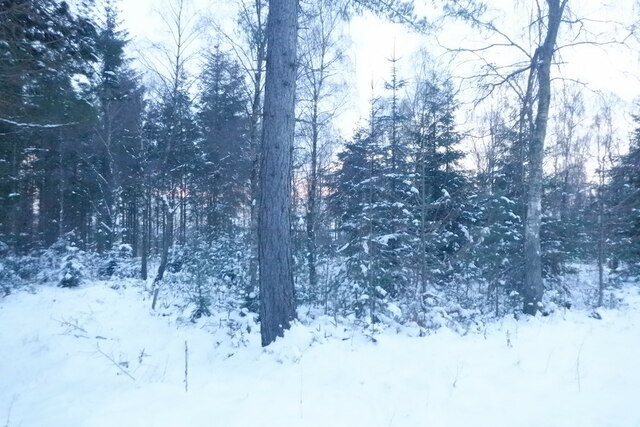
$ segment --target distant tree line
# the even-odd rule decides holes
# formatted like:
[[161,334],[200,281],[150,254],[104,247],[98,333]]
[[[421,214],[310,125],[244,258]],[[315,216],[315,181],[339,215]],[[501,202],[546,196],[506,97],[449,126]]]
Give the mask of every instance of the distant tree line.
[[[436,308],[459,314],[467,310],[496,315],[522,310],[527,291],[526,227],[534,174],[541,174],[540,225],[541,268],[548,297],[538,309],[548,311],[551,304],[566,304],[568,289],[557,279],[577,262],[598,265],[601,280],[591,300],[600,305],[615,272],[635,274],[640,263],[640,116],[627,150],[616,149],[614,110],[603,108],[587,119],[580,91],[570,84],[554,93],[546,141],[538,164],[531,163],[531,142],[536,129],[533,104],[496,89],[493,106],[481,119],[482,137],[464,136],[456,126],[460,105],[451,77],[428,61],[412,76],[401,76],[398,58],[392,56],[384,90],[372,91],[369,115],[349,140],[341,140],[333,125],[345,93],[340,25],[351,9],[381,7],[376,1],[349,9],[346,1],[301,1],[298,50],[296,126],[291,158],[289,215],[296,302],[320,307],[327,313],[351,314],[371,324],[398,316],[424,325]],[[166,52],[167,67],[154,69],[157,85],[148,87],[125,53],[128,41],[113,4],[71,7],[56,0],[4,0],[0,2],[0,235],[4,253],[29,254],[50,247],[61,239],[71,239],[82,251],[104,254],[126,244],[139,266],[136,276],[154,277],[155,289],[170,275],[215,252],[218,264],[241,265],[242,274],[220,268],[206,271],[242,282],[242,304],[257,312],[259,203],[269,203],[269,194],[260,195],[260,177],[274,172],[260,169],[267,44],[267,1],[242,1],[235,34],[219,33],[218,42],[203,54],[199,75],[186,66],[190,35],[184,0],[175,2],[166,21],[180,37]],[[594,150],[597,162],[594,173],[588,163]],[[475,162],[475,168],[463,168],[464,157]],[[410,8],[393,16],[406,16]]]

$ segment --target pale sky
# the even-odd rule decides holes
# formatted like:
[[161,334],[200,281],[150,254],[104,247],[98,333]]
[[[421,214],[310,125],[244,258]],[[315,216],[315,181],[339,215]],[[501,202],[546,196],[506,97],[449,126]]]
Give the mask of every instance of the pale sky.
[[[407,79],[413,78],[412,59],[420,47],[426,48],[438,63],[449,64],[449,71],[455,76],[469,75],[477,64],[469,55],[453,60],[438,43],[451,47],[468,47],[484,45],[487,40],[460,24],[451,24],[437,34],[439,38],[411,33],[401,26],[367,14],[355,17],[346,27],[345,34],[352,44],[347,53],[350,65],[344,74],[353,87],[349,97],[350,102],[338,120],[338,126],[345,138],[349,138],[359,119],[366,119],[367,103],[370,98],[372,81],[379,95],[383,95],[383,81],[389,78],[390,64],[387,59],[393,55],[394,49],[397,57],[401,58],[400,69],[401,76]],[[607,45],[603,46],[584,45],[562,51],[561,58],[562,64],[554,69],[555,76],[561,74],[568,79],[579,79],[589,84],[584,92],[588,104],[592,89],[620,97],[623,112],[618,118],[628,124],[633,101],[640,95],[640,77],[638,73],[638,47],[625,48]],[[167,37],[158,13],[166,0],[119,0],[125,26],[133,40],[135,48],[144,52],[148,50],[150,42],[162,42]],[[576,15],[589,18],[588,27],[601,40],[608,40],[612,24],[598,21],[618,21],[626,23],[639,14],[633,9],[632,0],[573,0],[569,2],[575,9]],[[499,27],[509,33],[518,43],[522,42],[532,0],[490,0]],[[236,7],[235,0],[192,0],[192,7],[199,17],[212,16],[221,24],[232,25]],[[497,63],[507,63],[512,57],[510,51],[496,51],[491,59]],[[461,108],[458,119],[460,123],[469,123],[474,111],[470,108]],[[463,87],[460,97],[471,100],[470,87]],[[201,50],[207,43],[203,42],[196,50]],[[423,6],[420,10],[428,12],[427,6]]]

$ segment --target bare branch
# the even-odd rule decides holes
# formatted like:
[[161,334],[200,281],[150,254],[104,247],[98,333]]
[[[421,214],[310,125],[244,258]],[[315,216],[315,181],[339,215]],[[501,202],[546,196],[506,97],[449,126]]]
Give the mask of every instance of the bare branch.
[[101,350],[99,345],[97,342],[96,345],[98,353],[102,355],[110,361],[122,372],[134,381],[136,381],[136,379],[125,369],[123,367],[120,363],[118,363],[110,356]]

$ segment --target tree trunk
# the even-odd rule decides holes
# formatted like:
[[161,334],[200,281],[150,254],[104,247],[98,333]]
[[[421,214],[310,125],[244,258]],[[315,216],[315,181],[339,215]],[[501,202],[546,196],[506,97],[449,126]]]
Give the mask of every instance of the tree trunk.
[[[600,134],[600,125],[598,120],[597,123],[598,132],[597,141],[598,175],[597,206],[598,204],[597,223],[597,257],[598,279],[598,295],[597,306],[600,307],[604,304],[604,296],[605,282],[604,277],[606,238],[605,231],[605,190],[607,172],[606,165],[606,159],[611,157],[610,148],[610,133],[602,140]],[[610,127],[610,122],[607,121]]]
[[306,223],[307,239],[307,255],[309,286],[312,291],[317,290],[318,281],[316,265],[317,257],[316,234],[316,216],[318,176],[318,142],[319,138],[318,109],[318,97],[316,96],[314,100],[312,118],[312,138],[310,174],[308,192],[308,202]]
[[597,253],[598,277],[598,296],[597,307],[602,307],[604,300],[604,290],[605,286],[604,277],[604,268],[605,260],[604,247],[605,243],[604,220],[604,204],[602,198],[603,196],[602,185],[599,192],[598,215],[598,230]]
[[146,281],[148,276],[148,258],[150,249],[151,237],[151,209],[150,192],[147,187],[145,189],[143,219],[142,247],[141,262],[141,276],[142,280]]
[[166,221],[164,225],[163,236],[163,244],[161,258],[157,273],[153,283],[153,287],[154,291],[153,294],[152,309],[155,309],[160,283],[162,280],[167,267],[169,251],[173,240],[173,222],[174,208],[169,206],[169,202],[165,199],[163,204]]
[[291,159],[295,124],[295,97],[298,0],[271,0],[267,24],[267,54],[261,168],[260,173],[259,226],[259,265],[261,333],[263,346],[270,344],[287,329],[296,316],[294,289],[292,271],[290,223]]
[[[260,118],[262,111],[262,92],[263,70],[266,53],[266,43],[263,37],[252,37],[256,44],[255,49],[256,53],[255,64],[255,69],[253,73],[253,95],[251,108],[250,125],[250,138],[252,158],[250,181],[250,213],[249,236],[250,253],[249,266],[249,274],[250,286],[252,290],[258,287],[259,268],[258,263],[258,210],[257,201],[259,197],[259,182],[258,184],[260,165],[260,133],[261,129]],[[263,27],[262,12],[263,5],[261,0],[256,0],[254,4],[257,22],[257,33],[258,35]]]
[[551,82],[550,71],[558,32],[564,9],[568,0],[547,0],[549,10],[547,32],[544,42],[536,51],[532,59],[531,72],[536,73],[539,85],[536,117],[529,147],[529,163],[530,169],[528,194],[527,215],[525,225],[525,267],[524,300],[523,310],[525,314],[535,315],[542,300],[544,289],[543,285],[540,234],[542,210],[544,143],[546,135],[551,97]]

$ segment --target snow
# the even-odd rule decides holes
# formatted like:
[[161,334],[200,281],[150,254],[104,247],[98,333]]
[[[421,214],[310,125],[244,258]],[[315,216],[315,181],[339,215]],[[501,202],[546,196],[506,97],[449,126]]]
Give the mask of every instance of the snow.
[[510,199],[505,196],[501,196],[500,199],[509,204],[516,204],[516,202]]
[[76,122],[65,123],[59,124],[44,124],[32,123],[20,122],[9,119],[4,117],[0,117],[0,122],[12,125],[17,127],[30,128],[36,128],[45,129],[58,128],[67,126],[71,126],[77,124]]
[[473,242],[473,238],[472,238],[470,233],[467,227],[462,224],[459,224],[459,227],[465,236],[466,240],[470,242]]
[[377,237],[377,238],[373,240],[384,246],[388,246],[389,242],[389,241],[394,240],[399,238],[398,234],[394,233],[390,233],[392,234],[388,234]]
[[347,243],[345,244],[338,249],[337,249],[336,253],[338,253],[338,254],[342,252],[347,249],[350,245],[350,243]]
[[[601,320],[589,317],[589,311],[559,311],[550,316],[517,321],[510,318],[486,326],[486,330],[461,336],[445,328],[425,337],[418,337],[417,327],[385,328],[372,336],[323,316],[296,324],[285,338],[262,350],[258,332],[251,317],[233,313],[222,313],[194,324],[184,319],[168,302],[152,313],[147,295],[137,282],[92,282],[72,290],[40,286],[36,294],[19,292],[0,300],[0,422],[10,426],[186,426],[190,425],[245,426],[606,426],[640,426],[640,407],[637,395],[640,388],[640,294],[638,288],[629,287],[619,293],[624,302],[620,308],[597,310]],[[188,346],[188,391],[184,391],[185,340]]]

